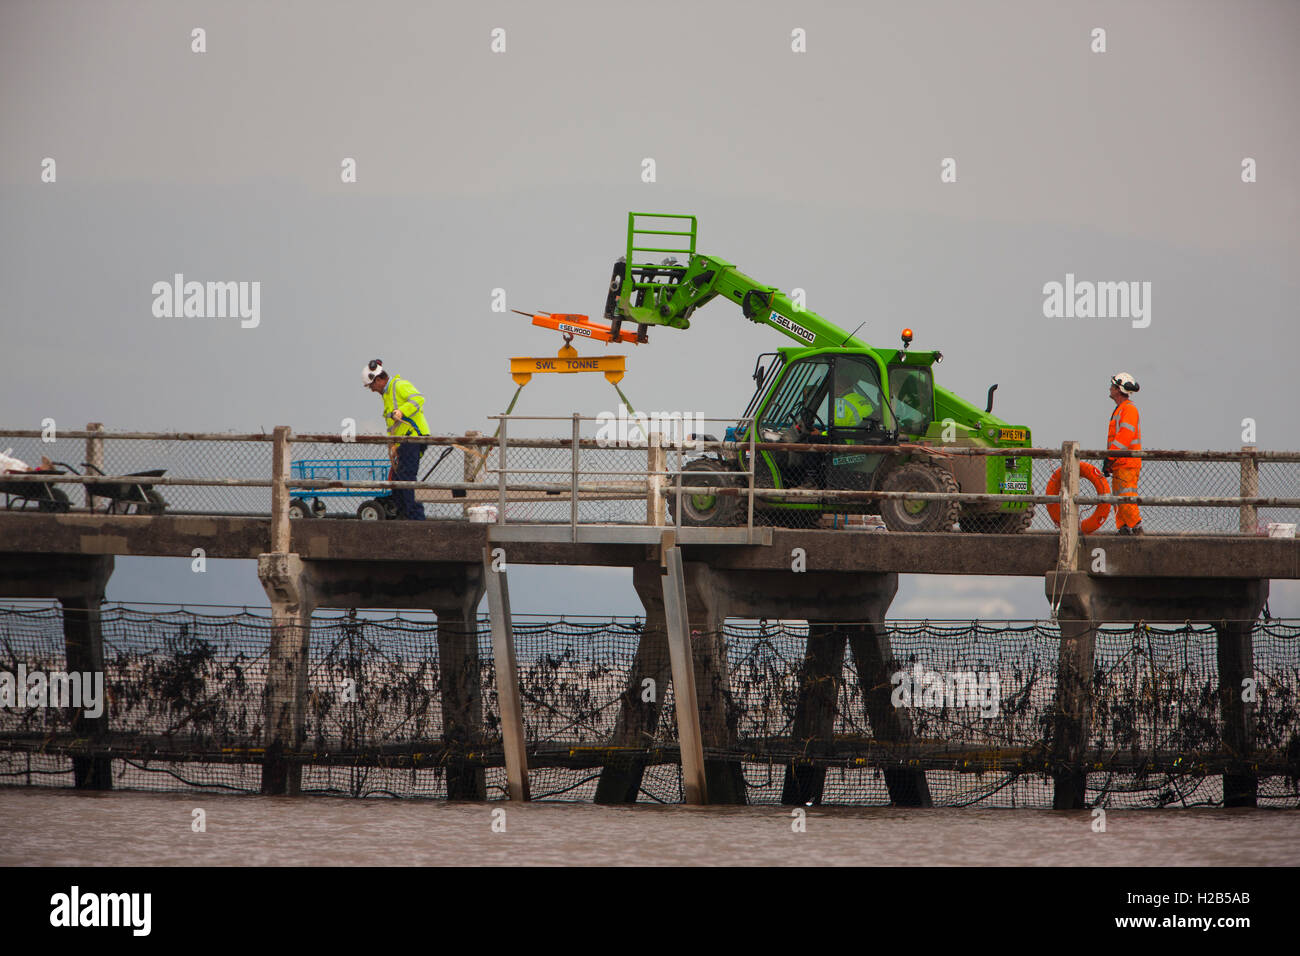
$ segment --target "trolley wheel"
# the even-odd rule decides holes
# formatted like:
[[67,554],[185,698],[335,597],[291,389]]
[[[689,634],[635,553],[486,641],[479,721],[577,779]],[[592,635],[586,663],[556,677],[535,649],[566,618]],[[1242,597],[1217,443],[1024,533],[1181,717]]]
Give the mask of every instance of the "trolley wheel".
[[316,498],[312,500],[311,509],[313,516],[318,517],[323,517],[326,513],[327,507],[321,498]]
[[380,502],[374,499],[370,499],[365,501],[358,507],[357,511],[358,517],[362,520],[385,520],[386,517],[384,505]]
[[303,499],[294,497],[289,503],[289,507],[288,512],[291,519],[309,518],[313,516],[312,508]]
[[160,515],[164,513],[166,509],[166,503],[160,492],[148,488],[145,492],[146,502],[142,504],[137,504],[136,509],[137,513],[152,515]]
[[38,511],[48,513],[65,513],[70,511],[71,506],[69,497],[62,489],[55,487],[50,487],[51,499],[43,499],[39,501]]

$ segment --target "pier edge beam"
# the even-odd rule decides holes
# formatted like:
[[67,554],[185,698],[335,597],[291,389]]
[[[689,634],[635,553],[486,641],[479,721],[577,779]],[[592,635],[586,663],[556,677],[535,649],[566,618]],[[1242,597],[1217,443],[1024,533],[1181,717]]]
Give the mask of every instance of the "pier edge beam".
[[302,561],[297,554],[271,553],[258,556],[258,577],[271,603],[272,626],[264,698],[263,734],[265,750],[262,767],[261,793],[271,795],[296,795],[301,791],[302,763],[286,759],[285,752],[297,751],[305,738],[305,715],[311,623],[315,595],[306,578]]

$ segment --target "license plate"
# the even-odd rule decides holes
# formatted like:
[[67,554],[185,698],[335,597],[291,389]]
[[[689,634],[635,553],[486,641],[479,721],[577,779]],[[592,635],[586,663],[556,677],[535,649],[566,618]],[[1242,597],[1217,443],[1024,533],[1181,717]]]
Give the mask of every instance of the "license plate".
[[1003,441],[1026,441],[1026,430],[1019,428],[1004,428],[999,430],[999,438]]

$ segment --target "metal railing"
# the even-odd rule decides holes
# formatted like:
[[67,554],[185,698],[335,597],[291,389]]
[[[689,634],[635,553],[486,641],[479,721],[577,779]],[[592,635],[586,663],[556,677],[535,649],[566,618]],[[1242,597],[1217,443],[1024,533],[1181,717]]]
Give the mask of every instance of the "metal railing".
[[[0,474],[0,505],[10,510],[158,513],[157,501],[138,492],[146,487],[161,496],[167,513],[272,515],[279,523],[307,501],[328,517],[341,517],[341,500],[380,501],[394,489],[410,489],[435,519],[569,525],[606,524],[682,528],[684,496],[736,497],[737,525],[751,532],[783,506],[788,526],[824,527],[828,516],[861,512],[890,499],[913,502],[948,501],[985,507],[1010,501],[1035,506],[1030,528],[1077,541],[1082,509],[1130,503],[1153,510],[1143,523],[1153,533],[1262,534],[1271,525],[1295,524],[1300,511],[1300,451],[1147,451],[1131,454],[1145,463],[1137,497],[1080,491],[1078,462],[1105,457],[1104,450],[1082,450],[1072,441],[1058,449],[848,445],[780,442],[687,440],[674,423],[666,434],[649,422],[609,435],[609,415],[568,417],[494,416],[496,434],[394,438],[384,435],[294,434],[285,426],[269,434],[107,432],[99,424],[51,437],[40,430],[0,430],[0,448],[33,465],[50,458],[59,473]],[[903,454],[954,461],[991,456],[1032,460],[1031,490],[1044,488],[1051,470],[1066,476],[1059,493],[999,494],[772,486],[754,466],[763,450],[816,460],[837,454]],[[388,454],[377,449],[405,443],[425,445],[439,456],[417,481],[360,480],[353,477],[367,463],[382,472]],[[703,484],[687,462],[711,454],[738,459],[742,467]],[[516,433],[528,423],[566,423],[567,438],[522,437]],[[690,417],[695,426],[738,424],[738,435],[750,431],[744,421]],[[330,461],[338,462],[339,477],[308,477]],[[1038,508],[1038,504],[1059,508],[1061,530]],[[77,461],[95,464],[105,475],[75,473]],[[294,469],[294,459],[311,461],[312,469]],[[164,471],[143,477],[131,471]],[[788,506],[811,505],[804,513]]]

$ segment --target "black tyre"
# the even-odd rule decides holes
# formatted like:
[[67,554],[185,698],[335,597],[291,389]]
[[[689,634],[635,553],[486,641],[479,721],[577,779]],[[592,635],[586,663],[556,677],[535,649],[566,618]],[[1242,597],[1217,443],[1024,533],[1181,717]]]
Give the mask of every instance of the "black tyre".
[[323,500],[319,498],[314,498],[311,503],[311,509],[314,517],[324,517],[327,511],[327,507]]
[[152,489],[145,490],[146,503],[137,505],[137,513],[153,515],[160,515],[164,513],[166,509],[166,503],[160,492]]
[[959,518],[961,532],[972,533],[999,534],[1016,534],[1025,532],[1031,525],[1035,509],[1031,506],[1023,511],[1011,513],[1004,512],[979,514],[962,513]]
[[300,498],[294,497],[289,504],[289,517],[292,519],[300,519],[313,517],[313,512],[312,508],[307,502]]
[[[684,526],[707,527],[727,527],[735,525],[739,514],[740,498],[735,495],[694,495],[683,493],[681,497],[681,512],[680,523]],[[700,486],[724,488],[736,487],[739,483],[738,475],[721,462],[707,457],[688,462],[683,469],[682,484],[686,486]],[[675,523],[677,498],[670,484],[668,490],[668,504],[669,512]]]
[[358,517],[362,520],[373,520],[377,521],[386,519],[386,512],[383,504],[375,499],[369,499],[359,505],[357,511]]
[[[960,505],[957,501],[885,499],[881,501],[881,516],[888,530],[922,532],[949,531],[957,521]],[[914,461],[888,473],[879,490],[893,492],[958,493],[959,487],[954,475],[942,468]]]
[[381,503],[385,510],[385,515],[388,520],[396,520],[404,516],[399,514],[398,503],[394,496],[390,495],[377,499]]

